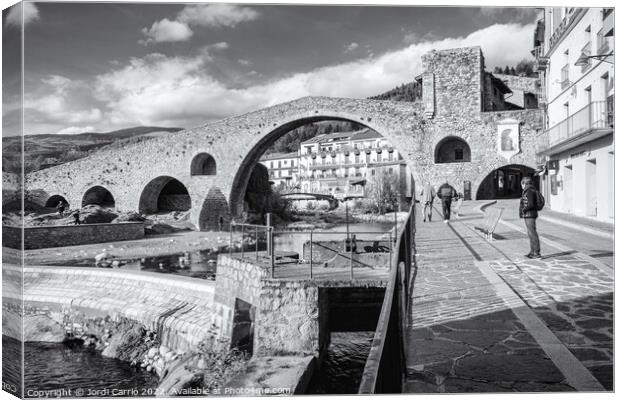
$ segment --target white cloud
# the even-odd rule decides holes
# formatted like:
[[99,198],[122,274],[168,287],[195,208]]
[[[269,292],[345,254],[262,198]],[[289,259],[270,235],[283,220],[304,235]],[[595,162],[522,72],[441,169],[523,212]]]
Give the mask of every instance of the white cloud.
[[24,27],[30,23],[40,19],[39,11],[35,4],[31,3],[19,3],[11,7],[7,15],[6,22],[7,26],[17,27],[21,26],[22,20],[22,5],[23,7],[23,21]]
[[[524,58],[531,57],[529,53],[533,25],[508,24],[491,26],[463,37],[417,43],[374,57],[367,57],[346,63],[318,68],[308,72],[296,73],[268,82],[241,88],[231,88],[208,73],[212,58],[208,56],[209,49],[222,49],[228,47],[221,43],[205,47],[194,56],[182,57],[153,53],[141,58],[134,58],[122,66],[114,67],[110,72],[97,76],[93,84],[73,81],[60,76],[50,76],[44,81],[51,92],[30,101],[31,107],[37,107],[56,121],[63,120],[63,126],[94,125],[107,128],[129,126],[134,124],[190,127],[232,115],[236,115],[309,95],[359,98],[376,95],[403,83],[412,81],[422,70],[421,57],[428,51],[469,46],[481,46],[486,60],[486,67],[490,70],[495,66],[514,65]],[[91,97],[89,101],[68,101],[69,94],[87,92]],[[246,75],[258,80],[260,74],[251,72]],[[511,44],[510,51],[506,51],[506,42]]]
[[251,61],[244,59],[238,59],[237,61],[240,65],[247,66],[251,65]]
[[194,33],[191,27],[234,27],[241,22],[250,21],[258,18],[259,13],[252,8],[229,4],[198,4],[185,6],[178,14],[176,19],[172,20],[165,18],[159,21],[154,22],[150,28],[143,27],[142,32],[146,39],[139,40],[138,43],[145,45],[152,43],[188,41]]
[[42,93],[26,90],[27,95],[24,99],[25,116],[26,124],[33,120],[35,115],[41,115],[48,121],[64,124],[76,124],[91,123],[100,121],[102,117],[102,113],[100,109],[96,107],[84,107],[82,99],[93,100],[87,95],[91,88],[85,83],[78,80],[74,81],[62,76],[56,75],[51,75],[46,78],[42,79],[43,86]]
[[355,42],[353,42],[348,45],[348,46],[345,47],[345,53],[351,53],[355,51],[359,46],[359,44]]
[[177,19],[182,22],[195,26],[216,27],[233,27],[242,22],[255,20],[259,16],[258,12],[251,8],[232,4],[206,4],[188,5],[179,13]]
[[78,134],[86,132],[92,132],[96,129],[95,128],[91,126],[82,126],[84,127],[76,126],[71,126],[60,130],[55,134],[60,134],[71,135]]
[[143,27],[142,32],[146,37],[147,39],[138,41],[141,44],[146,45],[153,42],[157,43],[164,42],[172,42],[185,41],[193,36],[193,31],[183,22],[175,21],[171,21],[166,18],[162,20],[154,22],[150,29],[144,28]]

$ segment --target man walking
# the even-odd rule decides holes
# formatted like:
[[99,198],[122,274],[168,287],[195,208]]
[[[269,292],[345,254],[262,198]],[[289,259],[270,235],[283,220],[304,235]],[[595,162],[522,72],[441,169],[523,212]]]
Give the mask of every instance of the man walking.
[[433,188],[430,183],[427,183],[422,190],[421,194],[424,205],[423,216],[424,217],[423,222],[426,222],[427,216],[430,223],[432,219],[432,210],[434,199],[436,194]]
[[537,203],[539,198],[538,191],[534,188],[531,177],[524,177],[521,181],[521,185],[523,190],[520,201],[519,214],[520,218],[523,218],[526,226],[530,245],[530,252],[525,256],[529,258],[541,259],[539,238],[536,227],[536,219],[538,216],[538,211],[541,205]]
[[451,211],[451,204],[453,198],[457,197],[457,193],[455,189],[449,184],[447,178],[445,183],[440,186],[437,192],[437,197],[441,198],[442,204],[442,208],[444,216],[444,223],[448,223],[450,219]]

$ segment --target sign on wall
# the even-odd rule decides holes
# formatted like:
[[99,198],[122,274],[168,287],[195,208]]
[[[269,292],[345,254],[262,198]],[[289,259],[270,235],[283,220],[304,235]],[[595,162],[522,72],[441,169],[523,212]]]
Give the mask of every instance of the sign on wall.
[[515,155],[520,152],[520,122],[514,119],[504,119],[506,120],[499,121],[497,125],[497,149],[499,154],[508,160]]

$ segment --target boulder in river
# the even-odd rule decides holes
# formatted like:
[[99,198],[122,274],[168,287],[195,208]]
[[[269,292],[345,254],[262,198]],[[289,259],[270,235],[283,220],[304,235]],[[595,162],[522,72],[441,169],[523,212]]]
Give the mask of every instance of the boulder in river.
[[138,324],[128,324],[123,327],[110,338],[108,346],[103,350],[102,355],[115,358],[126,361],[132,361],[137,360],[140,356],[146,352],[147,348],[144,339],[147,330],[142,326]]
[[23,323],[24,341],[26,342],[30,341],[35,342],[52,342],[61,343],[65,338],[65,330],[60,324],[51,318],[45,315],[27,315],[23,317]]
[[118,214],[109,209],[102,207],[98,205],[87,205],[80,210],[80,219],[81,223],[86,224],[107,223],[111,222],[118,217]]
[[131,222],[142,222],[146,220],[146,217],[138,213],[133,211],[128,211],[130,212],[123,212],[119,213],[118,217],[113,220],[112,223]]

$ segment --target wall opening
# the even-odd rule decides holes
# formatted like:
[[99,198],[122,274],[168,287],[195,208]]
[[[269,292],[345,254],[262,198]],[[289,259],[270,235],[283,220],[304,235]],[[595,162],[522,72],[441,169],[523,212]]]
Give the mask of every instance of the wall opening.
[[564,167],[563,181],[564,201],[563,207],[565,211],[569,213],[573,211],[573,170],[572,165]]
[[435,163],[450,163],[471,162],[471,151],[469,146],[465,140],[457,137],[450,136],[443,139],[437,144],[435,151]]
[[47,208],[56,208],[61,201],[68,209],[69,205],[69,204],[67,200],[63,196],[59,195],[53,195],[46,201],[45,206]]
[[200,153],[194,157],[191,163],[191,175],[216,175],[216,163],[214,158],[210,154],[206,153]]
[[522,193],[521,182],[522,177],[530,176],[533,180],[534,185],[538,190],[540,186],[539,180],[539,176],[535,175],[535,171],[533,168],[516,164],[511,164],[496,169],[486,176],[479,186],[476,195],[477,200],[501,199],[520,198]]
[[84,195],[82,201],[82,207],[89,205],[98,205],[102,207],[109,208],[115,208],[115,200],[113,196],[110,191],[105,188],[101,186],[96,186],[87,190]]
[[162,176],[154,179],[146,185],[141,194],[139,205],[139,211],[142,213],[152,213],[176,211],[188,211],[191,207],[191,198],[185,185],[175,178],[168,176]]
[[254,330],[255,310],[255,306],[236,297],[235,302],[231,340],[231,348],[236,348],[240,350],[253,354]]

